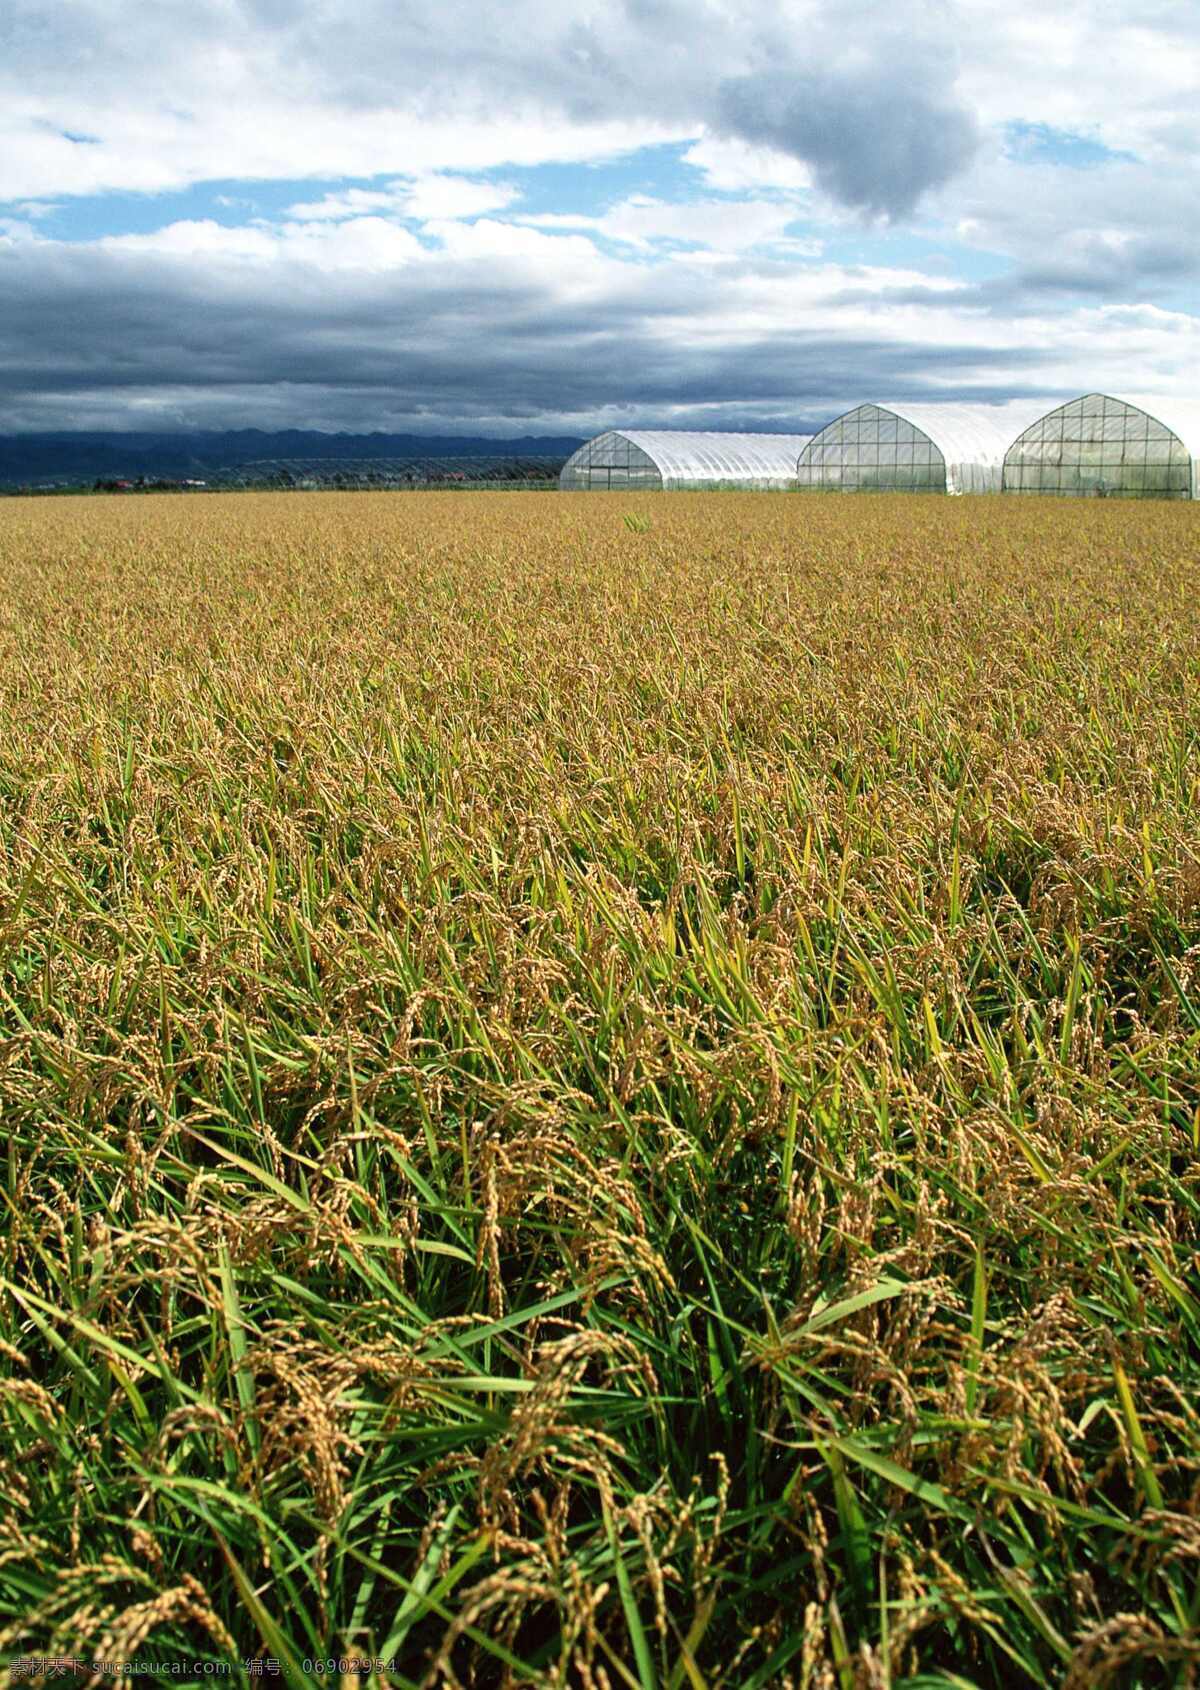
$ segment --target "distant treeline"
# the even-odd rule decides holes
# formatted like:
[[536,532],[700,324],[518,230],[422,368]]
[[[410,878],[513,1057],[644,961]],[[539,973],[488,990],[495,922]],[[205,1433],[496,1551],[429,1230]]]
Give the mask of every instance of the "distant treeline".
[[481,437],[428,437],[386,434],[337,434],[300,430],[272,432],[248,430],[197,433],[62,432],[0,437],[0,489],[86,491],[99,482],[157,483],[160,489],[194,480],[230,482],[241,476],[250,480],[272,475],[281,465],[309,477],[318,464],[320,480],[340,469],[358,476],[369,470],[385,474],[400,466],[453,460],[491,463],[495,479],[510,479],[500,465],[563,463],[583,441],[564,437],[525,437],[509,440]]
[[424,475],[298,475],[290,473],[257,476],[243,473],[206,480],[176,480],[140,477],[134,480],[97,478],[94,482],[0,486],[0,497],[44,497],[104,494],[117,495],[259,491],[302,491],[543,490],[557,490],[557,470],[537,474],[493,472],[480,476],[434,472]]

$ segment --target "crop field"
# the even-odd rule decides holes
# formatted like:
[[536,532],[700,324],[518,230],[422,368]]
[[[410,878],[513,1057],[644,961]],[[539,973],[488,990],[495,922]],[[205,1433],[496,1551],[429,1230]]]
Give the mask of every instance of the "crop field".
[[236,1682],[596,1690],[891,1690],[904,1686],[1175,1686],[1200,1682],[1200,517],[1190,505],[964,497],[308,494],[5,502],[0,520],[0,1657],[36,1680],[48,1656],[103,1663],[226,1663]]

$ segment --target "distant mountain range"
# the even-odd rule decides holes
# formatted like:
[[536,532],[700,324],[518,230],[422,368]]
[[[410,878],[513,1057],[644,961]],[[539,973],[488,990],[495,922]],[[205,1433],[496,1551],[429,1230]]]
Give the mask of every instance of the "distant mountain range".
[[24,485],[51,482],[86,483],[98,478],[206,478],[264,460],[295,459],[347,460],[469,457],[524,458],[567,458],[583,441],[578,438],[530,436],[505,439],[482,437],[431,437],[412,435],[330,433],[300,430],[274,432],[248,429],[234,431],[190,433],[59,432],[0,437],[0,485]]

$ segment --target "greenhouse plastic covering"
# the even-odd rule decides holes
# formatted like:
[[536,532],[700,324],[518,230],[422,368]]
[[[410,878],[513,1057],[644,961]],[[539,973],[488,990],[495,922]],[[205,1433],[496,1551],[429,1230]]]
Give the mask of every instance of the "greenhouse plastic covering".
[[742,487],[763,489],[795,486],[797,458],[810,439],[808,435],[639,430],[605,432],[581,447],[564,465],[559,483],[561,489]]
[[823,427],[799,456],[796,477],[801,488],[884,491],[900,490],[957,493],[992,492],[1001,488],[1005,454],[1016,434],[1036,419],[1039,407],[1027,405],[996,407],[916,402],[901,406],[859,405]]
[[1143,406],[1104,395],[1090,393],[1047,412],[1016,438],[1005,457],[1003,487],[1006,492],[1091,496],[1143,497],[1184,499],[1197,497],[1197,461],[1200,456],[1200,416],[1178,414],[1182,408],[1169,404],[1161,410],[1153,399]]

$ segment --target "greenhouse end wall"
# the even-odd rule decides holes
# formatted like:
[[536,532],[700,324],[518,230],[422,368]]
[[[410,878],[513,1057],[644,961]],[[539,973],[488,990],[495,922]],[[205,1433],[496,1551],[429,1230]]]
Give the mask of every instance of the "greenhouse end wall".
[[1196,497],[1195,442],[1186,442],[1164,423],[1137,405],[1101,394],[1089,394],[1050,411],[1022,433],[1006,453],[1002,489],[1010,493],[1055,494],[1064,496],[1187,499]]
[[946,492],[946,464],[942,452],[924,432],[898,414],[874,405],[863,405],[830,423],[812,439],[798,460],[796,474],[798,487],[843,491],[907,491]]
[[611,430],[586,443],[573,454],[560,473],[559,486],[561,490],[602,490],[629,488],[659,490],[663,485],[662,474],[650,456],[623,434]]

